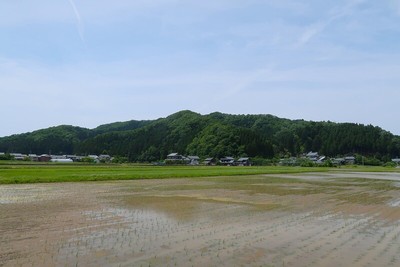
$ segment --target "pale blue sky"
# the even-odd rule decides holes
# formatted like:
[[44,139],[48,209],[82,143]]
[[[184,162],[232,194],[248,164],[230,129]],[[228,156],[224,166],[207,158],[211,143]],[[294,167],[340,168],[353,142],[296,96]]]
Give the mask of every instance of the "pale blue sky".
[[316,0],[240,0],[201,1],[181,0],[121,0],[117,1],[95,0],[2,0],[0,4],[0,91],[3,116],[0,116],[0,136],[31,131],[55,125],[66,124],[92,128],[104,123],[134,119],[156,119],[184,109],[206,114],[216,111],[235,114],[272,114],[283,118],[373,124],[400,135],[399,115],[400,91],[400,0],[328,0],[324,1]]

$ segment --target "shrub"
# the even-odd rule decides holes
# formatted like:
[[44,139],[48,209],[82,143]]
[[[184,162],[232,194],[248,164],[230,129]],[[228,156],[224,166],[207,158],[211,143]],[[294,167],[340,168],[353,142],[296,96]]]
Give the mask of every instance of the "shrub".
[[4,154],[0,155],[0,160],[12,160],[13,159],[13,155],[12,157],[11,155],[7,153],[8,154]]

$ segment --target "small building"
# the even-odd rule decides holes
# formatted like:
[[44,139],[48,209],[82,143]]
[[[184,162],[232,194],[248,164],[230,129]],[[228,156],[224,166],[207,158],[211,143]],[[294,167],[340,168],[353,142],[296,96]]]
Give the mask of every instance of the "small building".
[[172,164],[188,164],[192,161],[190,159],[184,156],[177,153],[172,153],[168,155],[167,156],[167,160],[166,158],[165,163]]
[[71,159],[72,161],[77,162],[81,161],[83,157],[82,156],[72,155],[66,155],[67,160],[68,159]]
[[216,165],[216,161],[215,158],[206,158],[203,162],[204,165],[212,166]]
[[66,155],[51,155],[51,159],[67,159]]
[[92,159],[94,163],[99,163],[100,162],[99,157],[100,156],[94,155],[88,155],[87,157],[91,159],[91,161]]
[[227,156],[225,157],[220,159],[220,162],[222,165],[231,166],[235,165],[235,161],[233,157],[229,157]]
[[14,160],[26,160],[24,159],[28,156],[20,153],[10,153],[10,156],[12,156]]
[[39,156],[38,157],[38,161],[41,162],[48,162],[53,158],[49,155],[47,154],[43,154]]
[[251,166],[251,163],[249,158],[247,157],[242,157],[244,158],[240,158],[236,161],[236,165],[241,166]]
[[200,158],[197,156],[187,156],[188,162],[189,160],[188,164],[191,165],[199,165],[200,161]]
[[184,160],[184,156],[181,155],[177,153],[172,153],[168,155],[167,156],[167,160],[175,161],[180,160]]
[[354,165],[356,162],[356,158],[353,156],[345,156],[347,157],[337,158],[332,159],[332,163],[335,165]]
[[345,165],[346,162],[344,158],[336,158],[332,159],[332,164],[335,165],[339,165],[337,166],[344,165]]
[[73,160],[72,159],[62,158],[57,158],[49,160],[52,162],[59,163],[73,163]]
[[400,167],[400,159],[398,158],[394,159],[392,159],[392,162],[396,163],[398,167],[399,165]]
[[35,161],[35,162],[39,161],[39,157],[35,154],[28,154],[28,156],[31,161]]
[[325,156],[320,156],[316,162],[318,164],[322,164],[326,161],[327,157]]
[[111,160],[111,156],[106,154],[102,154],[98,156],[98,160],[101,162],[110,162]]
[[279,164],[279,165],[284,166],[294,166],[298,165],[298,159],[295,157],[292,157],[288,158],[284,158],[280,159]]
[[310,152],[306,154],[306,158],[310,160],[315,162],[318,161],[319,157],[319,156],[318,152],[314,152],[310,151]]
[[345,162],[345,164],[352,165],[354,165],[356,161],[356,158],[353,156],[348,156],[344,158]]

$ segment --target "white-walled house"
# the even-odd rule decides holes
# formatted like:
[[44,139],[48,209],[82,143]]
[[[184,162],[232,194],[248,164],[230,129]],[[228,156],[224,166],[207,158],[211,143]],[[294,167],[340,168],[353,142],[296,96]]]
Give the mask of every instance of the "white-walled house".
[[187,164],[192,165],[199,165],[200,161],[200,158],[197,156],[187,156],[187,159],[189,159],[189,163]]
[[185,157],[177,153],[169,153],[171,154],[167,155],[167,160],[176,161],[180,160],[184,160],[185,158]]
[[400,165],[400,159],[398,158],[394,159],[392,159],[392,162],[396,163],[399,167]]
[[243,158],[239,158],[236,162],[236,165],[241,166],[251,166],[251,163],[249,158],[247,157],[241,157]]
[[230,166],[235,165],[235,161],[233,157],[227,156],[225,157],[220,159],[220,163],[223,165],[225,165]]
[[72,159],[62,158],[54,158],[56,159],[51,159],[50,162],[61,163],[73,163],[73,160]]

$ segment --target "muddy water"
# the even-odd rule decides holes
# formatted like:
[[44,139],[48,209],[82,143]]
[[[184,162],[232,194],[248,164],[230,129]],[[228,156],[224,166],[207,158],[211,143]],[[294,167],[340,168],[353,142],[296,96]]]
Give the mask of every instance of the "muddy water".
[[400,189],[396,181],[374,180],[370,182],[360,178],[373,178],[374,174],[361,174],[331,173],[294,176],[282,178],[269,176],[227,177],[195,179],[174,179],[112,182],[21,185],[0,186],[0,266],[400,266]]

